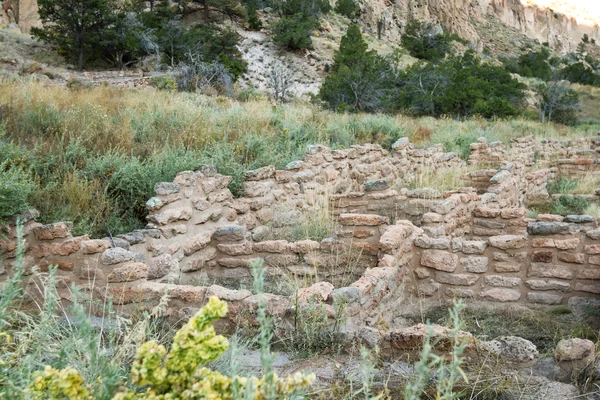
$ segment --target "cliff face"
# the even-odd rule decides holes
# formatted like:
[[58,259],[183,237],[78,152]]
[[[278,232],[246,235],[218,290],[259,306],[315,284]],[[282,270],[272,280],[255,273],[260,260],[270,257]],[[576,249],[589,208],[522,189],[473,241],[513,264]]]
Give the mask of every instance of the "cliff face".
[[532,39],[537,39],[540,43],[548,42],[553,49],[561,51],[574,51],[584,34],[600,42],[600,30],[598,25],[578,23],[575,18],[560,14],[548,9],[524,5],[518,0],[398,0],[394,2],[387,0],[362,0],[363,18],[364,26],[372,32],[392,41],[398,41],[406,20],[413,18],[436,21],[446,26],[450,32],[455,33],[475,44],[480,48],[485,39],[474,27],[473,21],[484,21],[491,18],[500,22],[507,27]]
[[37,0],[0,0],[0,23],[3,24],[16,23],[23,32],[29,32],[32,27],[38,27],[42,25],[39,19],[38,11]]
[[[550,9],[536,7],[522,4],[519,0],[358,0],[361,6],[363,26],[371,33],[393,42],[399,42],[403,27],[408,19],[414,18],[442,23],[453,33],[457,34],[475,44],[480,50],[487,39],[475,29],[473,21],[484,21],[490,18],[495,19],[509,28],[532,39],[537,39],[540,43],[548,42],[553,49],[560,51],[574,51],[584,34],[600,43],[600,29],[597,24],[587,23],[580,23],[573,17],[556,13]],[[27,32],[34,26],[39,26],[39,19],[37,13],[37,0],[0,0],[0,21],[9,21],[11,12],[23,31]]]

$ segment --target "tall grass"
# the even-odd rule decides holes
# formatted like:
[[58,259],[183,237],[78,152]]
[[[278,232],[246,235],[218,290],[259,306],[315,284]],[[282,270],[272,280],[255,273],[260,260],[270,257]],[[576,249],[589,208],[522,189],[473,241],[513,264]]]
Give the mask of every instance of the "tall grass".
[[0,163],[7,161],[25,171],[37,185],[37,190],[26,199],[42,211],[42,221],[49,222],[59,219],[74,220],[74,233],[89,233],[95,236],[105,236],[108,230],[118,233],[143,226],[145,214],[144,204],[157,181],[170,181],[178,171],[192,169],[203,163],[214,164],[221,173],[234,176],[230,188],[237,195],[242,194],[243,171],[271,164],[280,168],[303,155],[308,144],[320,143],[336,148],[343,148],[359,143],[378,143],[388,148],[398,137],[408,136],[420,146],[443,142],[447,151],[456,151],[464,158],[468,157],[469,145],[479,137],[508,142],[510,138],[531,134],[547,137],[574,137],[596,133],[592,126],[572,128],[521,121],[455,120],[362,114],[337,114],[306,104],[273,105],[259,99],[240,103],[232,99],[149,89],[137,90],[102,87],[71,88],[11,79],[0,82]]

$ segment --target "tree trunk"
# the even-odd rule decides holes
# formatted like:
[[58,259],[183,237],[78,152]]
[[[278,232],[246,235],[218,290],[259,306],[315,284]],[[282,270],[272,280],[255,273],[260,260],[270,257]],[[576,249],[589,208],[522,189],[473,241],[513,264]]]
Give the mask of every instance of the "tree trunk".
[[210,17],[209,6],[207,1],[205,1],[204,4],[203,10],[204,18],[204,22],[205,24],[209,24],[210,22]]
[[77,66],[80,71],[83,70],[84,62],[84,32],[83,27],[82,29],[78,34],[77,43],[78,49],[78,57]]

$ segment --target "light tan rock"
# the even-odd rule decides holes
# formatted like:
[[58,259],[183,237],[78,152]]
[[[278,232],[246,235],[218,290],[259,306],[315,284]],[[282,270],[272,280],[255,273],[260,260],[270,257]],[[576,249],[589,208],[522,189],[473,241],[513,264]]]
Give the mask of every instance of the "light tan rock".
[[107,281],[111,283],[117,283],[134,281],[148,278],[148,267],[146,264],[138,262],[130,262],[115,268],[111,271],[107,277]]
[[209,231],[205,232],[202,232],[185,240],[183,244],[183,249],[184,255],[188,256],[206,247],[211,241],[212,237],[212,233]]
[[420,262],[422,266],[433,268],[437,270],[449,272],[455,272],[458,262],[458,256],[447,251],[430,249],[423,251]]

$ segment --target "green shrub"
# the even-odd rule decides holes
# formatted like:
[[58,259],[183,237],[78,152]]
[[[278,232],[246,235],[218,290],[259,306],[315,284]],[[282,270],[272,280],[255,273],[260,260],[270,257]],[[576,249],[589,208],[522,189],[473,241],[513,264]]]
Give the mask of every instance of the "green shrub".
[[152,77],[150,80],[150,84],[160,90],[177,90],[178,86],[177,85],[176,79],[170,76],[155,76],[157,77]]
[[273,41],[278,45],[286,47],[291,50],[306,49],[312,48],[312,32],[317,26],[317,20],[313,17],[306,17],[303,13],[298,13],[291,16],[284,16],[278,21],[272,25],[272,32],[274,36]]
[[451,43],[453,38],[442,29],[438,29],[434,24],[413,19],[408,22],[408,23],[402,36],[401,41],[403,47],[407,49],[411,56],[421,59],[431,61],[436,61],[444,58],[451,47]]
[[561,178],[548,184],[548,189],[547,189],[550,194],[568,194],[572,191],[576,189],[579,183],[575,180],[564,177]]
[[512,70],[511,72],[515,72],[523,76],[539,78],[546,81],[551,78],[552,69],[549,63],[550,56],[550,52],[548,48],[542,47],[538,52],[530,51],[520,56],[518,60],[516,70]]
[[8,160],[0,164],[0,223],[5,222],[14,215],[25,210],[29,207],[29,201],[36,188],[35,184],[24,170],[17,166],[12,166]]
[[340,14],[347,17],[347,18],[352,19],[356,18],[359,14],[360,10],[355,0],[337,0],[335,7],[335,11]]
[[596,74],[592,69],[587,67],[583,62],[578,62],[567,66],[563,68],[560,72],[561,77],[568,80],[573,83],[578,83],[586,85],[600,86],[600,75]]
[[393,88],[394,77],[388,62],[373,51],[367,51],[368,47],[357,24],[351,24],[342,39],[339,50],[335,55],[334,62],[332,69],[333,73],[327,76],[319,92],[319,96],[330,108],[340,111],[381,111],[389,106],[389,97]]
[[246,3],[246,20],[248,24],[249,29],[255,31],[259,31],[262,27],[262,23],[257,14],[257,9],[256,0],[251,0]]
[[564,216],[571,215],[579,215],[583,214],[589,205],[588,201],[584,199],[566,195],[561,195],[558,199],[554,200],[552,207],[552,213],[555,214]]

